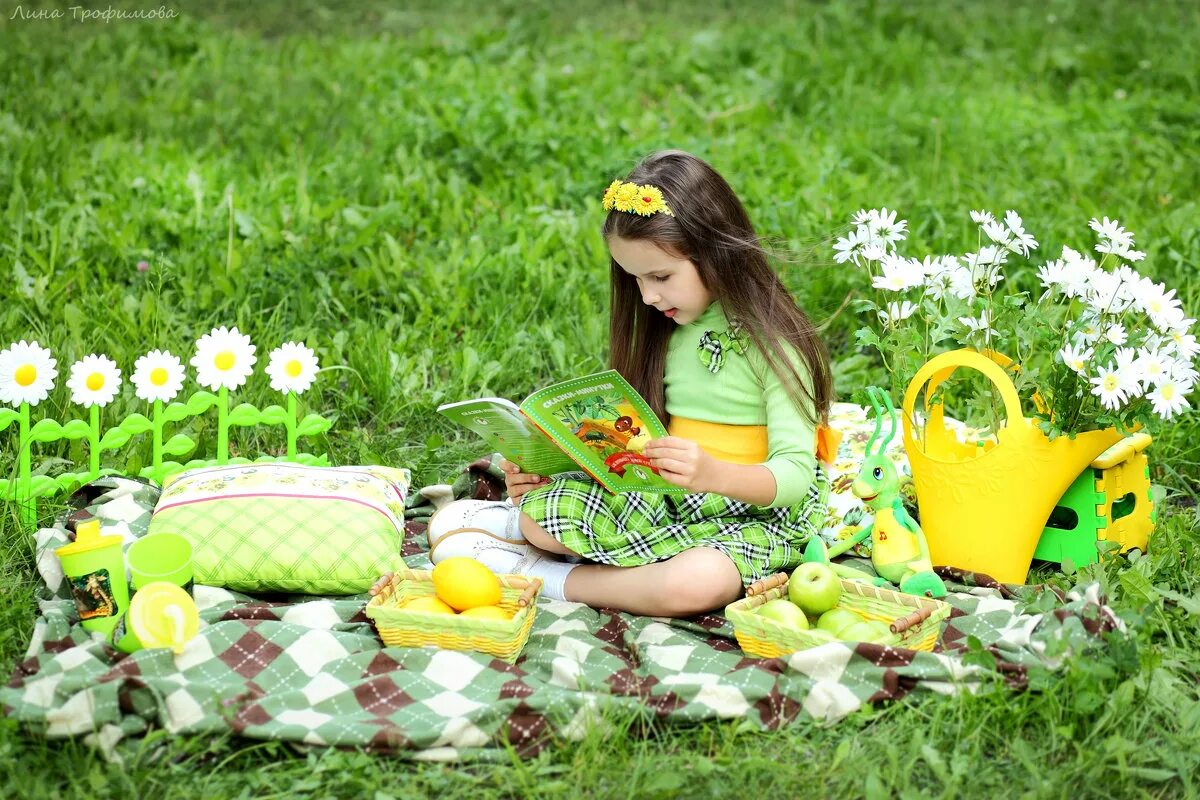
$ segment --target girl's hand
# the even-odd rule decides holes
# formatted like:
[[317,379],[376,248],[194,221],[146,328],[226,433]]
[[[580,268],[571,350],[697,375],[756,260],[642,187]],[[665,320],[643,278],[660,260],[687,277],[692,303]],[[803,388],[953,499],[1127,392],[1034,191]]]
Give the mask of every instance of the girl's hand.
[[717,460],[703,451],[698,443],[677,437],[668,436],[647,442],[643,452],[651,461],[652,465],[658,469],[663,478],[694,493],[716,491],[716,476],[719,469]]
[[500,465],[505,475],[506,489],[511,500],[516,501],[523,495],[530,490],[549,483],[549,478],[542,476],[521,472],[519,466],[503,458]]

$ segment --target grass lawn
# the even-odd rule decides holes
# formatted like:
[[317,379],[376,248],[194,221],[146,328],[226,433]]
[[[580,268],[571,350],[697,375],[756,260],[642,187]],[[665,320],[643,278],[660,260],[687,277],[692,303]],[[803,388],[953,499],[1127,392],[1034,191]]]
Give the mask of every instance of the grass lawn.
[[[336,462],[410,465],[417,485],[446,481],[480,446],[432,412],[437,403],[490,393],[519,398],[545,383],[603,367],[607,337],[607,261],[598,230],[602,189],[646,152],[669,145],[709,159],[738,191],[762,232],[800,254],[780,271],[809,314],[824,323],[845,397],[883,371],[852,345],[856,320],[839,306],[864,276],[832,263],[829,246],[857,208],[888,206],[910,221],[910,252],[960,252],[976,240],[968,209],[1019,210],[1047,258],[1090,242],[1089,217],[1118,217],[1149,255],[1140,270],[1177,289],[1192,316],[1200,311],[1200,106],[1195,54],[1200,7],[1186,2],[1040,2],[610,3],[581,7],[540,3],[363,3],[349,5],[188,3],[167,21],[73,20],[69,5],[8,4],[0,18],[0,345],[32,338],[55,351],[61,375],[44,415],[69,419],[66,367],[89,352],[109,353],[128,375],[135,357],[157,346],[185,354],[212,325],[237,325],[265,351],[289,338],[306,340],[329,367],[306,401],[337,419],[327,444]],[[1130,646],[1074,663],[1029,693],[926,698],[865,710],[829,728],[802,722],[775,734],[732,722],[558,743],[533,760],[451,767],[245,740],[172,738],[161,731],[129,746],[123,766],[108,764],[81,743],[36,739],[0,717],[0,781],[15,796],[388,797],[762,796],[1176,796],[1200,793],[1200,544],[1196,531],[1200,425],[1188,415],[1155,438],[1151,478],[1168,491],[1148,558],[1044,578],[1064,587],[1099,579],[1133,631]],[[9,676],[29,642],[35,606],[32,544],[8,512],[0,523],[0,676]],[[79,444],[36,451],[35,467],[57,474],[85,455]],[[238,397],[262,407],[273,401],[261,371]],[[0,473],[12,473],[16,437],[0,433]],[[233,439],[245,451],[280,446],[271,436]],[[128,390],[112,414],[132,413],[137,402]],[[65,19],[34,19],[34,11],[57,8]]]

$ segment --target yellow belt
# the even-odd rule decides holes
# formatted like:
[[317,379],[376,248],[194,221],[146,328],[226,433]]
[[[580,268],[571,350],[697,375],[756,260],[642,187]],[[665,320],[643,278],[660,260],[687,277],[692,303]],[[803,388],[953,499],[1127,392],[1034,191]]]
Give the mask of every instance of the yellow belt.
[[[669,434],[699,443],[707,454],[724,461],[741,464],[757,464],[765,462],[768,457],[768,444],[767,427],[762,425],[735,425],[702,421],[673,416],[668,427]],[[834,463],[841,438],[840,432],[826,426],[819,426],[816,432],[815,453],[821,462]]]

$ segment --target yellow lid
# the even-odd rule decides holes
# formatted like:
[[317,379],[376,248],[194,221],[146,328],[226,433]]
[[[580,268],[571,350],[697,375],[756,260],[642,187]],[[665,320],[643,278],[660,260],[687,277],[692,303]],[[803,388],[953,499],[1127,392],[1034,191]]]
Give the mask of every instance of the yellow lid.
[[60,557],[73,555],[114,545],[122,545],[123,537],[116,535],[100,536],[100,521],[96,519],[90,519],[77,524],[75,542],[55,549],[55,553]]
[[145,585],[137,591],[130,603],[127,622],[144,648],[171,648],[176,654],[181,653],[186,642],[195,636],[199,628],[199,617],[198,610],[191,596],[177,585],[165,582],[154,582]]

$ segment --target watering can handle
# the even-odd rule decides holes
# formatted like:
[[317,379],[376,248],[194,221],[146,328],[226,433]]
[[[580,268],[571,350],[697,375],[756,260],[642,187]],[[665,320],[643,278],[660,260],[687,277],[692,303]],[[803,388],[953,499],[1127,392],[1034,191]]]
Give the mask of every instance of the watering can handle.
[[[931,392],[960,367],[968,367],[976,370],[992,381],[999,391],[1005,407],[1005,413],[1010,425],[1015,421],[1023,418],[1020,399],[1011,380],[1003,368],[992,359],[979,352],[968,349],[961,349],[940,354],[929,361],[918,371],[906,390],[903,406],[903,412],[907,420],[914,420],[914,410],[916,399],[922,388],[929,382]],[[942,407],[939,403],[930,413],[926,429],[942,429]]]

